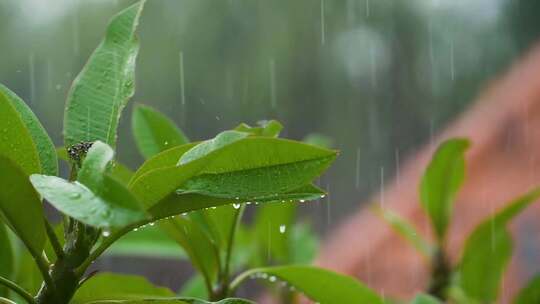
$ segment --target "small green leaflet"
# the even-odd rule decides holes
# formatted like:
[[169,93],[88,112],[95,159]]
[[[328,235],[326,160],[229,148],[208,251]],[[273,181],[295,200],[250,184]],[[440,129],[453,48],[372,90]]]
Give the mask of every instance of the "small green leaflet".
[[112,19],[107,29],[105,38],[96,49],[83,69],[74,81],[67,98],[64,121],[65,146],[69,147],[82,142],[91,142],[100,140],[112,146],[116,144],[116,131],[122,110],[134,93],[135,71],[135,64],[139,46],[135,33],[144,3],[144,1],[140,1],[121,12]]
[[530,204],[537,200],[540,195],[540,189],[536,189],[510,203],[500,211],[479,225],[467,239],[459,267],[460,279],[460,285],[468,297],[483,302],[491,302],[496,300],[499,292],[500,281],[513,251],[513,244],[511,236],[507,229],[507,224],[517,215]]
[[189,141],[183,132],[166,116],[148,106],[138,105],[133,110],[132,127],[133,133],[138,149],[145,158],[149,158],[168,149],[188,143]]
[[465,152],[470,145],[468,140],[464,139],[451,139],[442,143],[437,150],[425,172],[421,182],[420,190],[422,206],[428,214],[439,241],[443,240],[451,217],[453,201],[457,192],[464,181],[465,173]]

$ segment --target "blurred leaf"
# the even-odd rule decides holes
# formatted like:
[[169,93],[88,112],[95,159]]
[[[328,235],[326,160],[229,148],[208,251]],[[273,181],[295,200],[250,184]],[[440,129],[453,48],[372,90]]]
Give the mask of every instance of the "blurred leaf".
[[446,231],[452,212],[452,206],[455,196],[464,180],[465,174],[465,161],[464,154],[469,145],[469,141],[465,139],[451,139],[442,143],[437,150],[425,172],[421,182],[421,199],[423,208],[428,214],[430,218],[434,229],[439,240],[444,239]]
[[255,235],[254,240],[258,244],[259,250],[255,255],[263,256],[271,254],[271,258],[274,262],[283,263],[287,263],[291,257],[289,242],[289,237],[291,229],[296,214],[297,204],[268,203],[258,207],[256,212],[253,230]]
[[130,185],[134,183],[138,178],[147,173],[156,169],[168,167],[172,166],[176,166],[181,156],[186,152],[195,146],[198,143],[192,143],[172,148],[162,152],[150,158],[143,163],[135,173],[131,179]]
[[460,276],[460,285],[468,296],[474,299],[484,302],[491,302],[496,300],[499,290],[500,281],[507,264],[512,254],[512,239],[506,227],[509,221],[540,196],[540,189],[536,189],[510,203],[503,209],[477,226],[470,236],[467,239],[459,268]]
[[102,188],[99,194],[93,192],[84,185],[78,182],[69,182],[63,179],[57,177],[33,174],[30,178],[31,182],[40,194],[52,205],[63,213],[72,217],[88,225],[105,229],[122,227],[132,223],[144,220],[147,216],[140,206],[136,199],[124,186],[114,179],[107,175],[104,175]]
[[187,258],[186,254],[177,243],[168,236],[156,226],[149,226],[139,228],[137,231],[132,231],[113,244],[106,252],[107,255],[151,257],[154,258],[164,258],[185,259]]
[[140,300],[148,298],[169,298],[174,296],[173,292],[166,288],[155,286],[148,281],[143,277],[131,275],[125,275],[109,273],[100,273],[87,280],[76,292],[70,304],[80,304],[94,301],[113,300]]
[[540,303],[540,275],[538,275],[532,279],[528,282],[527,286],[522,289],[516,297],[513,303],[516,304],[535,304]]
[[11,160],[0,155],[0,185],[3,185],[0,191],[0,216],[9,227],[13,230],[32,253],[33,256],[41,255],[45,242],[46,238],[43,209],[41,201],[38,195],[30,183],[27,176],[18,165]]
[[412,304],[441,304],[443,303],[436,298],[435,298],[429,295],[424,294],[420,294],[416,296],[411,303]]
[[13,104],[11,103],[9,98],[4,92],[0,91],[0,155],[9,158],[19,166],[26,175],[41,172],[39,156],[37,149],[30,132],[27,128],[22,118]]
[[330,148],[333,146],[333,142],[332,138],[329,137],[322,134],[316,133],[311,133],[306,136],[302,141],[311,145],[318,146],[324,148]]
[[280,266],[255,269],[247,271],[238,277],[232,284],[234,284],[247,277],[261,277],[267,279],[271,282],[284,281],[290,286],[303,293],[312,300],[321,304],[350,303],[377,303],[384,304],[383,299],[373,291],[362,284],[354,278],[323,269],[309,266]]
[[178,298],[176,299],[151,299],[137,300],[115,301],[103,301],[89,302],[86,304],[112,304],[116,303],[125,304],[145,304],[149,303],[164,304],[256,304],[248,300],[241,299],[235,298],[224,299],[216,302],[210,302],[203,300],[192,298]]
[[157,111],[147,106],[137,105],[134,109],[132,121],[132,128],[135,141],[139,150],[144,157],[149,158],[157,154],[173,147],[182,145],[190,142],[184,134],[169,118]]
[[[16,264],[17,262],[15,281],[16,283],[31,294],[36,294],[38,291],[43,281],[42,276],[38,268],[35,263],[33,258],[28,251],[20,247],[16,254]],[[25,300],[21,300],[16,303],[21,303]],[[12,292],[12,297],[14,294]]]
[[213,243],[203,229],[191,220],[182,216],[157,223],[161,229],[162,229],[184,249],[193,264],[203,275],[207,279],[209,284],[217,279],[217,275],[219,270],[219,253]]
[[244,123],[237,126],[234,130],[242,132],[250,133],[252,135],[268,137],[278,137],[283,128],[283,125],[277,121],[273,120],[263,121],[258,122],[259,127],[252,127]]
[[421,253],[426,257],[430,257],[434,254],[434,249],[432,245],[426,240],[417,232],[415,227],[408,222],[397,214],[387,209],[379,208],[373,208],[374,212],[378,215],[384,220],[389,223],[394,230],[408,241]]
[[13,92],[0,83],[0,92],[4,94],[5,97],[18,112],[23,123],[24,123],[32,138],[38,153],[41,169],[41,173],[49,175],[58,175],[58,161],[56,156],[54,144],[36,116],[24,102],[24,101]]
[[184,297],[203,298],[208,298],[208,293],[205,285],[204,278],[199,274],[195,274],[183,285],[181,290],[178,294]]
[[289,239],[289,248],[291,248],[292,255],[288,263],[297,264],[311,264],[314,260],[318,253],[319,245],[319,241],[317,236],[313,230],[312,226],[308,223],[295,223],[292,227]]
[[116,132],[121,112],[134,92],[135,65],[139,46],[135,33],[144,2],[140,1],[119,13],[111,20],[104,39],[93,53],[84,68],[74,81],[68,96],[64,120],[65,145],[69,147],[82,142],[91,142],[99,140],[115,147],[116,137]]
[[[2,221],[0,220],[0,272],[0,276],[5,278],[10,279],[14,276],[14,262],[15,264],[11,241],[9,238],[6,228]],[[5,286],[0,286],[0,297],[7,297],[9,291]]]

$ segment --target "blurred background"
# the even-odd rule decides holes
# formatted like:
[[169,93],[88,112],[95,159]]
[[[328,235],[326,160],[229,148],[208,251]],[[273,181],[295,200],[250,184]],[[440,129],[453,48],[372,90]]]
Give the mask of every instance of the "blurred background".
[[[341,155],[320,184],[331,193],[324,200],[301,207],[302,211],[315,225],[321,236],[325,235],[372,194],[380,189],[399,170],[400,162],[468,106],[477,94],[527,50],[540,35],[540,2],[532,0],[239,0],[148,0],[139,29],[141,47],[137,68],[137,92],[125,113],[119,133],[119,158],[134,169],[143,161],[135,148],[130,128],[131,106],[135,103],[148,104],[167,114],[193,139],[206,139],[241,122],[253,123],[263,119],[277,119],[285,125],[284,136],[300,140],[313,131],[330,137]],[[71,83],[99,42],[109,18],[133,1],[91,0],[0,0],[0,81],[21,96],[37,114],[57,145],[62,145],[62,121],[65,98]],[[153,276],[156,282],[172,286],[187,264],[147,260],[143,263],[109,257],[102,260],[100,266]]]

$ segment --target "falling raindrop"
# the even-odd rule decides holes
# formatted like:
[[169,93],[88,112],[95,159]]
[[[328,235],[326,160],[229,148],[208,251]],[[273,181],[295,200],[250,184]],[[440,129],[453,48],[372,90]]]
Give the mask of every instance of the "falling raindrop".
[[279,230],[279,232],[283,234],[284,233],[286,232],[286,227],[287,229],[286,225],[280,225]]
[[276,108],[277,100],[276,92],[275,63],[274,59],[270,59],[269,62],[269,67],[270,87],[270,92],[271,104],[272,108]]
[[109,237],[111,233],[109,232],[111,231],[105,230],[102,232],[102,236],[105,237]]
[[184,58],[183,53],[181,50],[179,53],[179,73],[181,89],[181,102],[182,106],[184,106],[186,102],[185,97],[185,87],[184,62]]
[[30,95],[31,93],[30,103],[35,103],[35,88],[36,90],[35,83],[35,68],[34,55],[32,52],[29,57],[29,67],[30,87]]
[[384,187],[385,181],[384,170],[384,166],[381,166],[380,169],[380,183],[379,187],[380,195],[380,204],[381,208],[384,208]]
[[451,80],[454,81],[455,79],[455,72],[454,47],[454,43],[452,40],[450,43],[450,68]]
[[239,209],[241,205],[242,204],[236,203],[234,203],[233,206],[234,209]]
[[359,189],[360,187],[360,152],[361,154],[360,149],[361,148],[357,148],[356,155],[356,173],[355,171],[356,176],[355,185],[356,189]]
[[321,45],[324,45],[326,40],[325,34],[326,29],[325,18],[325,1],[323,0],[321,0],[320,4],[321,18]]

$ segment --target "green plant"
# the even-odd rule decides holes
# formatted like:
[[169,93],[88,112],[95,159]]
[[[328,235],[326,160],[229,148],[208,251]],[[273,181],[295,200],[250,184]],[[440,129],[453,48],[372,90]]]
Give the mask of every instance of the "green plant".
[[[248,203],[264,205],[259,217],[290,221],[293,212],[282,203],[317,199],[325,193],[311,183],[335,160],[336,151],[294,141],[277,138],[282,126],[274,121],[263,122],[258,128],[242,124],[235,129],[222,132],[212,139],[196,143],[188,143],[185,135],[160,114],[147,107],[137,107],[133,118],[133,127],[138,146],[148,159],[134,173],[113,158],[120,115],[134,91],[135,67],[138,45],[135,33],[144,2],[140,1],[116,15],[108,26],[105,37],[75,80],[68,95],[64,119],[64,148],[55,149],[49,137],[35,116],[19,97],[5,87],[0,87],[0,182],[4,185],[0,191],[0,303],[24,302],[41,304],[90,303],[208,303],[204,300],[177,296],[167,289],[154,286],[141,277],[104,273],[88,273],[89,266],[112,245],[130,232],[155,224],[182,246],[186,254],[201,274],[210,302],[226,304],[251,302],[233,298],[235,289],[246,279],[254,276],[265,277],[271,282],[279,280],[321,303],[342,303],[349,300],[356,302],[382,303],[382,298],[352,278],[309,266],[281,266],[250,269],[234,277],[236,271],[246,264],[234,261],[233,247],[237,234],[252,239],[239,224],[243,211]],[[296,261],[282,239],[272,237],[272,241],[282,246],[273,250],[278,263]],[[61,213],[62,222],[55,226],[45,217],[42,203],[44,199]],[[68,180],[58,177],[58,157],[68,160],[70,171]],[[255,238],[262,235],[263,228],[254,228]],[[261,260],[249,264],[261,266]]]
[[[410,223],[389,210],[378,208],[374,211],[390,223],[394,230],[404,237],[423,255],[431,262],[431,282],[427,292],[433,296],[419,295],[412,303],[442,303],[439,301],[447,301],[451,303],[495,303],[498,297],[502,276],[512,254],[513,242],[507,228],[508,223],[523,210],[540,197],[540,188],[535,189],[509,203],[503,208],[480,223],[468,237],[458,265],[451,265],[445,253],[447,229],[451,220],[453,201],[465,177],[465,153],[469,145],[468,140],[456,138],[443,142],[435,153],[423,176],[420,187],[421,204],[430,219],[435,238],[434,244],[423,238]],[[515,303],[524,304],[538,303],[539,296],[538,289],[539,280],[535,279],[515,298]]]

